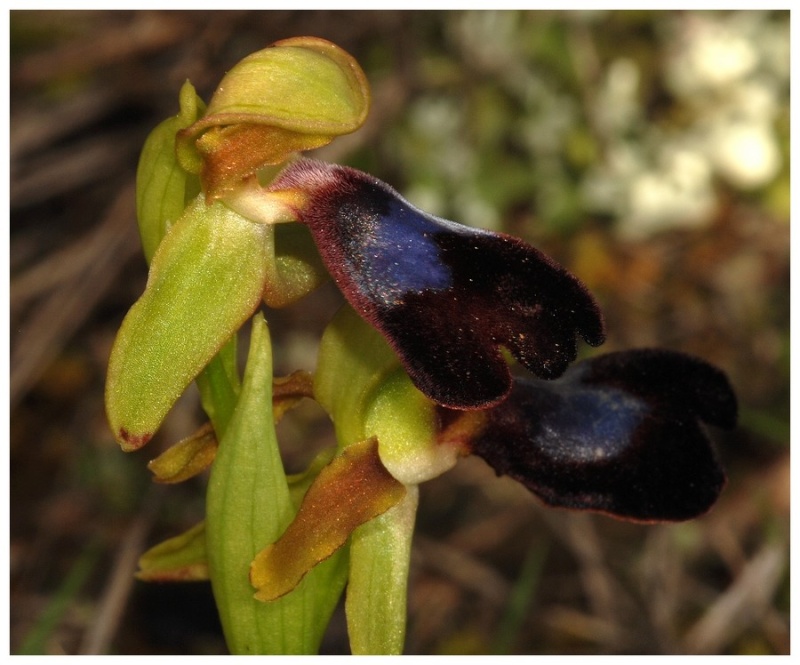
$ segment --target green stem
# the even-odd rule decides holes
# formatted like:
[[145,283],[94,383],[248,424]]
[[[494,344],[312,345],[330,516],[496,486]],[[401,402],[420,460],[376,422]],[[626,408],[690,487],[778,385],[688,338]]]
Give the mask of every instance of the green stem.
[[203,409],[209,417],[219,440],[223,437],[229,421],[233,414],[241,387],[236,363],[237,355],[237,336],[235,335],[225,345],[198,377],[196,381],[200,392]]
[[405,640],[407,589],[411,545],[419,494],[417,486],[407,486],[407,496],[389,511],[357,528],[352,535],[350,571],[346,603],[348,630],[352,653],[356,655],[402,655]]

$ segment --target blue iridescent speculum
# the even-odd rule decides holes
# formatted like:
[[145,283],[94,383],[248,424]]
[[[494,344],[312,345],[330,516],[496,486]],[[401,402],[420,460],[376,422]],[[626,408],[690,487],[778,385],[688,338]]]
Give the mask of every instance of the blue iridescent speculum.
[[508,400],[490,411],[488,424],[472,444],[472,452],[484,458],[500,474],[506,474],[521,482],[549,505],[595,511],[642,522],[685,520],[700,515],[712,507],[726,481],[701,422],[729,429],[736,421],[736,397],[724,373],[703,361],[681,353],[652,349],[642,349],[607,354],[581,362],[554,381],[518,380]]
[[435,236],[439,230],[436,223],[405,205],[402,201],[387,199],[385,203],[385,211],[360,217],[364,210],[343,208],[339,216],[350,221],[350,229],[343,231],[348,237],[351,231],[357,232],[348,244],[349,251],[346,260],[346,267],[350,275],[360,275],[361,279],[355,284],[361,296],[375,303],[378,307],[387,308],[402,305],[405,296],[427,290],[437,292],[453,288],[452,272],[442,263]]
[[528,382],[529,389],[535,390],[534,386],[550,394],[553,401],[551,408],[543,408],[539,414],[539,435],[537,442],[543,453],[555,461],[586,463],[612,460],[625,453],[632,432],[641,424],[648,411],[646,405],[639,399],[617,388],[607,387],[602,390],[582,386],[581,379],[588,366],[584,363],[572,367],[561,377],[550,382]]
[[505,347],[526,368],[542,378],[557,378],[577,356],[576,336],[581,336],[588,344],[599,345],[604,341],[604,327],[599,308],[588,290],[572,275],[540,251],[514,237],[471,228],[443,220],[416,209],[385,183],[355,169],[305,160],[292,163],[270,187],[271,191],[300,190],[305,198],[296,215],[310,229],[325,265],[354,309],[384,335],[417,387],[434,402],[452,409],[484,409],[502,401],[512,388],[511,374],[499,347]]

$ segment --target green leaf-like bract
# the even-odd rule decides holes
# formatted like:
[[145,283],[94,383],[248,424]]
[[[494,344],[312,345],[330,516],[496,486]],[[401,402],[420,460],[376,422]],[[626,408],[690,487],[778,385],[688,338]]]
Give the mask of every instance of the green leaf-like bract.
[[292,592],[275,601],[266,603],[256,600],[249,579],[250,566],[257,553],[268,544],[277,540],[295,515],[274,429],[272,406],[272,363],[269,333],[263,317],[259,315],[254,318],[247,366],[237,406],[224,434],[212,469],[206,501],[206,535],[210,576],[215,597],[229,649],[235,654],[313,654],[317,652],[325,629],[343,589],[346,577],[346,549],[341,550],[314,568]]

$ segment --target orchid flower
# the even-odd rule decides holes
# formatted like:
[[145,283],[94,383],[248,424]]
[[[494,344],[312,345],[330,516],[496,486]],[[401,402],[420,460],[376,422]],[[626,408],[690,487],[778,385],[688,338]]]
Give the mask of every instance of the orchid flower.
[[[420,211],[386,183],[355,169],[302,158],[298,155],[360,127],[370,106],[366,77],[351,56],[325,40],[298,37],[257,52],[231,69],[206,107],[187,81],[180,94],[180,112],[157,127],[145,143],[137,177],[138,221],[150,272],[146,290],[122,322],[109,362],[105,404],[112,429],[123,450],[138,450],[152,438],[171,407],[191,382],[196,380],[210,422],[149,464],[159,482],[180,482],[211,467],[204,522],[148,551],[140,561],[139,578],[151,580],[210,579],[228,644],[233,653],[314,653],[344,587],[352,653],[400,653],[403,647],[407,580],[419,485],[451,469],[462,456],[474,454],[519,482],[550,506],[593,511],[641,522],[685,520],[706,512],[726,482],[704,426],[733,427],[737,401],[725,374],[703,361],[674,351],[643,349],[593,356],[577,363],[579,338],[596,347],[606,335],[599,304],[580,280],[539,250],[513,236],[464,226]],[[296,302],[331,276],[347,301],[322,335],[316,372],[274,378],[268,325],[260,310]],[[336,431],[336,449],[322,451],[302,474],[285,475],[274,429],[276,421],[304,397],[316,400],[328,414]],[[242,377],[237,366],[237,332],[251,319],[250,349]]]
[[355,169],[302,160],[287,167],[269,189],[293,192],[300,203],[294,210],[296,218],[310,229],[325,265],[353,307],[386,337],[418,388],[438,404],[457,409],[485,408],[501,402],[511,390],[511,375],[498,347],[505,346],[521,364],[545,379],[559,376],[576,356],[576,335],[582,336],[590,345],[601,345],[605,336],[598,304],[579,281],[542,252],[516,238],[465,226],[432,216],[413,207],[388,185]]

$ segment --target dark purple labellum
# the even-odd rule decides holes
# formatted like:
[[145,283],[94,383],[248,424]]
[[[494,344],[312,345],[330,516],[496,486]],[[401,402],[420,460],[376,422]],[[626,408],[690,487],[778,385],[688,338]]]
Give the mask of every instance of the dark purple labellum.
[[416,386],[435,402],[453,409],[480,409],[500,402],[511,390],[511,375],[498,347],[506,347],[521,364],[542,378],[557,378],[576,357],[576,335],[597,346],[605,340],[601,311],[587,289],[571,274],[535,248],[512,236],[475,229],[437,218],[416,209],[385,183],[355,169],[302,160],[288,167],[270,189],[298,189],[308,197],[297,216],[311,231],[324,262],[350,304],[388,339]]
[[726,428],[736,425],[736,397],[724,373],[699,359],[666,350],[634,350],[600,356],[574,365],[560,378],[550,382],[535,380],[517,381],[509,399],[490,411],[488,425],[472,444],[473,452],[484,458],[500,474],[506,474],[519,481],[551,506],[591,510],[637,521],[649,522],[686,520],[704,513],[714,504],[726,481],[700,421]]

